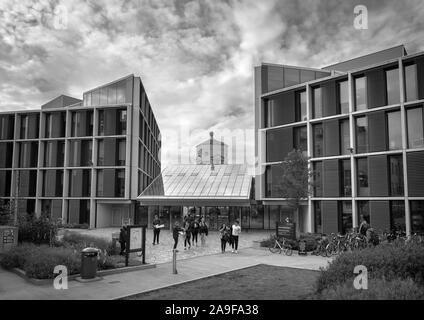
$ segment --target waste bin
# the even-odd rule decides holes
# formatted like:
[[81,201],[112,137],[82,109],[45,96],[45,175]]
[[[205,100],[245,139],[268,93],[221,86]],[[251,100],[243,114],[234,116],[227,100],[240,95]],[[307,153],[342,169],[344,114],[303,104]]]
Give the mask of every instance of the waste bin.
[[84,279],[92,279],[96,277],[97,270],[98,250],[98,249],[89,247],[82,250],[81,255],[81,278]]

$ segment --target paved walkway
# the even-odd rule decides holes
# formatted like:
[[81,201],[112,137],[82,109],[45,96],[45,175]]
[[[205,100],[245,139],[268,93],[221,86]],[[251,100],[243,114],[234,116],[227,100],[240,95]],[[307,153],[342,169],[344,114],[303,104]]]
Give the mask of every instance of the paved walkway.
[[260,264],[317,270],[321,267],[325,267],[330,259],[313,256],[299,256],[295,253],[290,257],[278,254],[273,254],[266,250],[249,248],[241,250],[238,255],[230,253],[209,255],[178,261],[178,275],[172,274],[172,263],[166,263],[158,264],[156,268],[106,276],[102,280],[88,283],[82,283],[75,281],[70,281],[68,290],[56,290],[52,286],[35,286],[14,274],[0,268],[0,300],[9,299],[29,299],[34,300],[65,299],[69,300],[76,299],[113,299],[144,292],[210,276]]
[[[172,260],[172,248],[174,243],[171,232],[168,230],[161,230],[160,237],[160,244],[152,246],[153,238],[153,231],[148,228],[146,236],[146,262],[155,264],[169,262]],[[220,243],[220,236],[218,231],[210,231],[206,241],[206,247],[201,247],[200,234],[198,237],[198,246],[193,245],[190,250],[184,250],[184,241],[183,237],[179,237],[178,249],[180,250],[179,259],[184,259],[219,253],[221,252]],[[242,249],[252,247],[253,241],[260,241],[268,238],[271,234],[276,233],[272,230],[263,230],[246,231],[242,230],[239,241],[239,248]],[[103,229],[83,230],[70,230],[73,232],[84,234],[110,240],[112,239],[112,233],[119,232],[119,228],[101,228]]]

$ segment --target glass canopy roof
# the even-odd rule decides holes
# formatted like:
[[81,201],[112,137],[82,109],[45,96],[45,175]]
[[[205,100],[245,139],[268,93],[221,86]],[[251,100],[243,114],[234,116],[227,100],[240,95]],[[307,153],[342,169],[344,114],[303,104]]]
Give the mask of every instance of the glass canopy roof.
[[213,171],[210,165],[176,165],[165,168],[162,172],[146,189],[138,198],[140,200],[154,200],[175,199],[212,200],[216,199],[231,200],[249,200],[252,180],[252,176],[247,173],[247,166],[237,164],[235,165],[215,165]]

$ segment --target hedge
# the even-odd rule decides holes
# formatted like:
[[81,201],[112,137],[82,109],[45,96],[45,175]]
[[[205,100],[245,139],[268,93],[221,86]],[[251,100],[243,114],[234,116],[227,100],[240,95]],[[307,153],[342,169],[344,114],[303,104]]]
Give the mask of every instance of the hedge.
[[356,265],[363,265],[367,268],[369,279],[384,279],[388,280],[401,279],[411,279],[418,285],[424,285],[424,245],[415,243],[408,243],[399,245],[387,244],[382,244],[378,246],[357,251],[349,252],[344,252],[331,262],[327,268],[321,272],[317,282],[317,292],[321,292],[324,290],[341,285],[342,286],[346,283],[351,283],[356,276],[353,272]]
[[391,280],[379,279],[371,279],[368,283],[368,289],[364,290],[358,290],[354,288],[352,282],[347,282],[342,285],[323,290],[321,294],[315,296],[315,299],[326,300],[424,300],[424,288],[415,283],[412,279],[395,279]]

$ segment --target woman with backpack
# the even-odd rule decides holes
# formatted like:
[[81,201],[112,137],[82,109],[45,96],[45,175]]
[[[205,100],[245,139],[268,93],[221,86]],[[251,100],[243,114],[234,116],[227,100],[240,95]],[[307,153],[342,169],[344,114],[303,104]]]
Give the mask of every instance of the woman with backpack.
[[225,253],[226,246],[227,242],[230,242],[230,229],[224,222],[221,226],[221,227],[219,230],[221,237],[221,247],[222,253]]
[[206,238],[208,235],[208,228],[206,222],[205,224],[205,219],[203,216],[200,220],[199,226],[199,230],[201,241],[201,245],[204,246],[206,245]]

